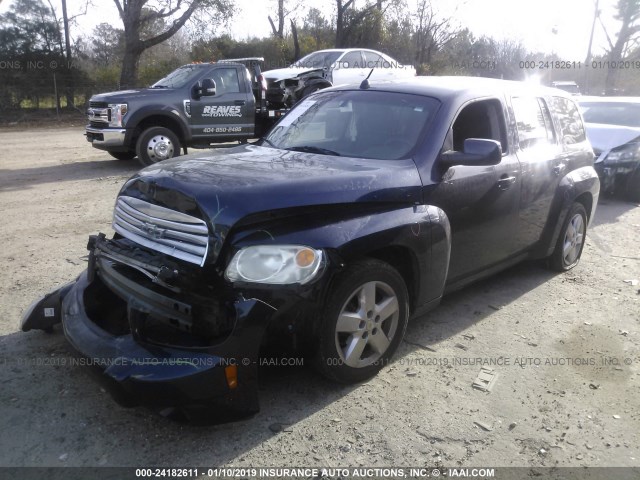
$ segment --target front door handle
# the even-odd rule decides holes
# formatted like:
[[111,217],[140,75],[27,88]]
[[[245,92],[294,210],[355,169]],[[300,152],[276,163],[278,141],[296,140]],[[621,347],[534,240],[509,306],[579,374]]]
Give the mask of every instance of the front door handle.
[[235,105],[243,106],[247,103],[246,102],[245,100],[235,100]]
[[502,190],[506,190],[510,188],[516,181],[516,177],[514,176],[507,176],[506,174],[501,177],[500,178],[498,182],[498,187]]

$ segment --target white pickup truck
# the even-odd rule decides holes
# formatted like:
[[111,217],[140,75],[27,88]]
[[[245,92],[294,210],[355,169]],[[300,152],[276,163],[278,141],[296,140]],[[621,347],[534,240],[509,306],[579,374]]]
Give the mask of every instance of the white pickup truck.
[[394,80],[417,76],[413,66],[403,64],[383,53],[374,50],[349,48],[351,49],[331,49],[316,51],[304,57],[287,68],[264,71],[263,75],[267,82],[267,92],[266,97],[268,104],[271,108],[278,108],[289,107],[302,98],[318,90],[332,86],[361,83],[367,76],[371,81]]

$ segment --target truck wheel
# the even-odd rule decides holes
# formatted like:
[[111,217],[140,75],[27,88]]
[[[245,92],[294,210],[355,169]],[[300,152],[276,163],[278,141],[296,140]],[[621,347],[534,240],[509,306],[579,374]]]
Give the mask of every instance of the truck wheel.
[[626,182],[624,194],[625,198],[633,202],[640,202],[640,166],[637,166],[635,170],[630,174]]
[[118,160],[131,160],[136,157],[136,153],[132,151],[124,152],[110,152],[112,151],[108,152],[112,157]]
[[334,283],[325,308],[322,312],[320,342],[316,358],[316,366],[320,373],[329,379],[343,383],[361,382],[375,375],[390,359],[402,340],[407,326],[409,312],[407,288],[401,275],[389,265],[378,260],[368,259],[355,264]]
[[147,166],[180,155],[181,146],[177,136],[169,129],[162,127],[152,127],[145,130],[138,139],[136,149],[138,159],[142,165]]
[[562,272],[570,270],[578,264],[584,245],[586,235],[587,219],[586,210],[582,204],[576,202],[571,207],[562,227],[555,250],[548,260],[549,265],[551,269]]

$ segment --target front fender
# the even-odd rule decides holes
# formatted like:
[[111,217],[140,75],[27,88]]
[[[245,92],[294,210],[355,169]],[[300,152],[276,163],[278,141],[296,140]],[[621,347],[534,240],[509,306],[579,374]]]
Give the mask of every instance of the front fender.
[[414,285],[406,285],[413,294],[415,309],[420,309],[423,305],[438,299],[442,296],[448,271],[451,240],[450,225],[445,213],[435,206],[415,205],[379,211],[351,214],[347,211],[332,210],[325,215],[318,215],[314,218],[290,218],[285,222],[253,226],[250,230],[234,235],[232,242],[234,249],[257,244],[301,244],[330,251],[334,259],[343,265],[329,265],[330,275],[352,262],[367,256],[382,256],[393,265],[393,255],[390,260],[382,253],[400,249],[408,255]]
[[131,117],[127,118],[125,126],[127,130],[127,134],[132,134],[142,121],[153,116],[158,117],[162,117],[178,125],[180,136],[187,141],[191,140],[191,134],[188,126],[189,122],[183,111],[172,105],[149,105],[133,109]]
[[594,216],[599,196],[600,188],[599,178],[594,168],[589,165],[572,171],[561,179],[552,203],[549,217],[537,249],[534,253],[534,257],[545,258],[553,253],[563,224],[570,208],[577,200],[584,204],[587,211],[589,225]]

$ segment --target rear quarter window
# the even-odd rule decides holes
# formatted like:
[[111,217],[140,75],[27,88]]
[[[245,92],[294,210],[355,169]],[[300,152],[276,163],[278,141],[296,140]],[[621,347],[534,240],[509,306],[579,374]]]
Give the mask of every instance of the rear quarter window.
[[570,99],[562,97],[552,97],[550,104],[551,109],[558,122],[560,130],[560,140],[565,145],[570,145],[582,142],[586,140],[586,135],[585,130],[579,110],[575,103]]

